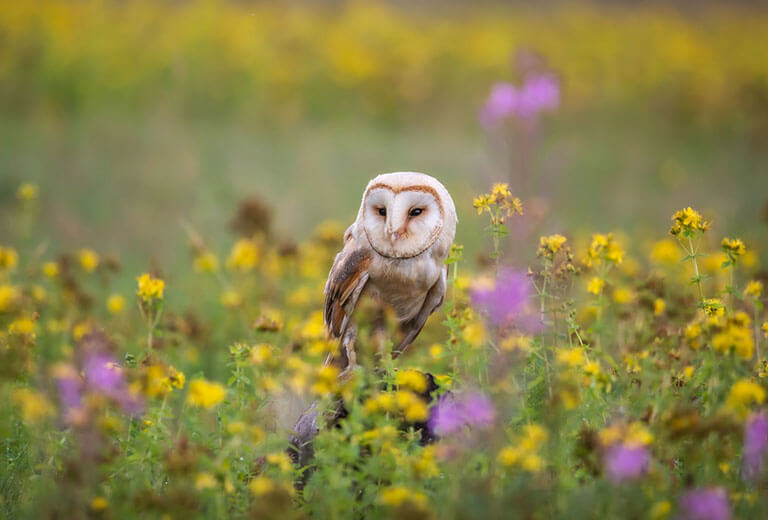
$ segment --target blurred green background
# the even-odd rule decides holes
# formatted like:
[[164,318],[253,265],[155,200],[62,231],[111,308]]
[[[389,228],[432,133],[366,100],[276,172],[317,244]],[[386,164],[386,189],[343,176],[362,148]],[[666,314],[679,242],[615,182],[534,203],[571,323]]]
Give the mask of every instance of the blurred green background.
[[[6,2],[0,10],[0,234],[11,238],[19,229],[14,199],[22,181],[40,184],[40,226],[52,251],[88,246],[142,268],[151,262],[170,268],[188,257],[181,220],[187,221],[213,243],[228,244],[227,224],[245,195],[257,195],[274,211],[273,228],[280,239],[302,239],[323,219],[353,220],[365,182],[379,172],[421,170],[440,178],[453,194],[460,212],[459,241],[478,246],[482,223],[473,217],[471,197],[497,181],[507,181],[528,207],[529,228],[517,236],[533,252],[535,233],[628,230],[663,236],[673,210],[690,203],[714,219],[717,237],[733,232],[754,243],[764,239],[768,176],[768,13],[749,2],[666,5],[546,3],[534,9],[522,3],[425,3],[422,7],[382,2],[267,3],[239,1],[85,1]],[[477,114],[496,81],[520,82],[530,59],[560,80],[561,105],[538,120],[533,137],[522,141],[514,130],[492,135],[478,123]]]

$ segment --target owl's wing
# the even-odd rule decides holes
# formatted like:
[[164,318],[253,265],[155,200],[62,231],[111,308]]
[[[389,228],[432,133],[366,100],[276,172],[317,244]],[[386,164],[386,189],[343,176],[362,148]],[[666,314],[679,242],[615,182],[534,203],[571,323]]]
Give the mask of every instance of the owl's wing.
[[368,268],[372,259],[371,250],[360,246],[358,242],[349,231],[345,234],[346,242],[344,248],[336,256],[328,277],[324,291],[325,295],[324,322],[331,337],[340,338],[344,336],[357,302],[369,278]]
[[404,338],[398,346],[392,350],[392,359],[397,358],[416,338],[423,328],[429,316],[441,306],[444,300],[446,290],[447,266],[445,266],[440,277],[430,289],[421,308],[415,317],[404,323],[401,328],[404,334]]

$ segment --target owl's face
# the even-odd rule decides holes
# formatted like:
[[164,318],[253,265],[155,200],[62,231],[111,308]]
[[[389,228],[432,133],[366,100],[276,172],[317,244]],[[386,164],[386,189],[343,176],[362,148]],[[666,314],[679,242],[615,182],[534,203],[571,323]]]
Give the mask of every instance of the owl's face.
[[363,227],[370,243],[374,250],[383,256],[391,258],[409,258],[421,254],[435,242],[442,229],[445,218],[444,209],[440,202],[439,195],[432,187],[423,185],[405,186],[392,186],[381,183],[370,186],[365,194],[361,210]]

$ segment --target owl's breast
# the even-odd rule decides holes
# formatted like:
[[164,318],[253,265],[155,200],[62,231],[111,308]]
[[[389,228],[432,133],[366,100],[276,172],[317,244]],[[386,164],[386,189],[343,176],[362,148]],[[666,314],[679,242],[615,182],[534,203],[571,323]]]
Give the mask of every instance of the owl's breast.
[[443,265],[441,261],[437,262],[431,255],[425,254],[415,258],[405,259],[390,259],[378,256],[373,260],[369,268],[369,275],[370,295],[392,306],[399,320],[405,321],[415,316],[421,308],[428,292],[442,274]]

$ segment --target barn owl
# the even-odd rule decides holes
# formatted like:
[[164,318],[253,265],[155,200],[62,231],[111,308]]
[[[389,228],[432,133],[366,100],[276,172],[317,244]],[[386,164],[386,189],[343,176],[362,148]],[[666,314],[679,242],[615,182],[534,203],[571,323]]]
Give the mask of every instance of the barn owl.
[[355,365],[354,344],[356,329],[352,322],[352,315],[361,296],[368,295],[392,307],[403,332],[403,338],[392,353],[393,359],[398,356],[415,340],[431,314],[442,305],[446,289],[447,267],[444,263],[448,255],[455,236],[457,218],[454,203],[446,188],[436,179],[426,174],[413,172],[395,172],[379,175],[370,181],[364,191],[357,219],[344,233],[344,247],[336,256],[325,286],[324,322],[330,337],[341,339],[342,366],[349,369]]

